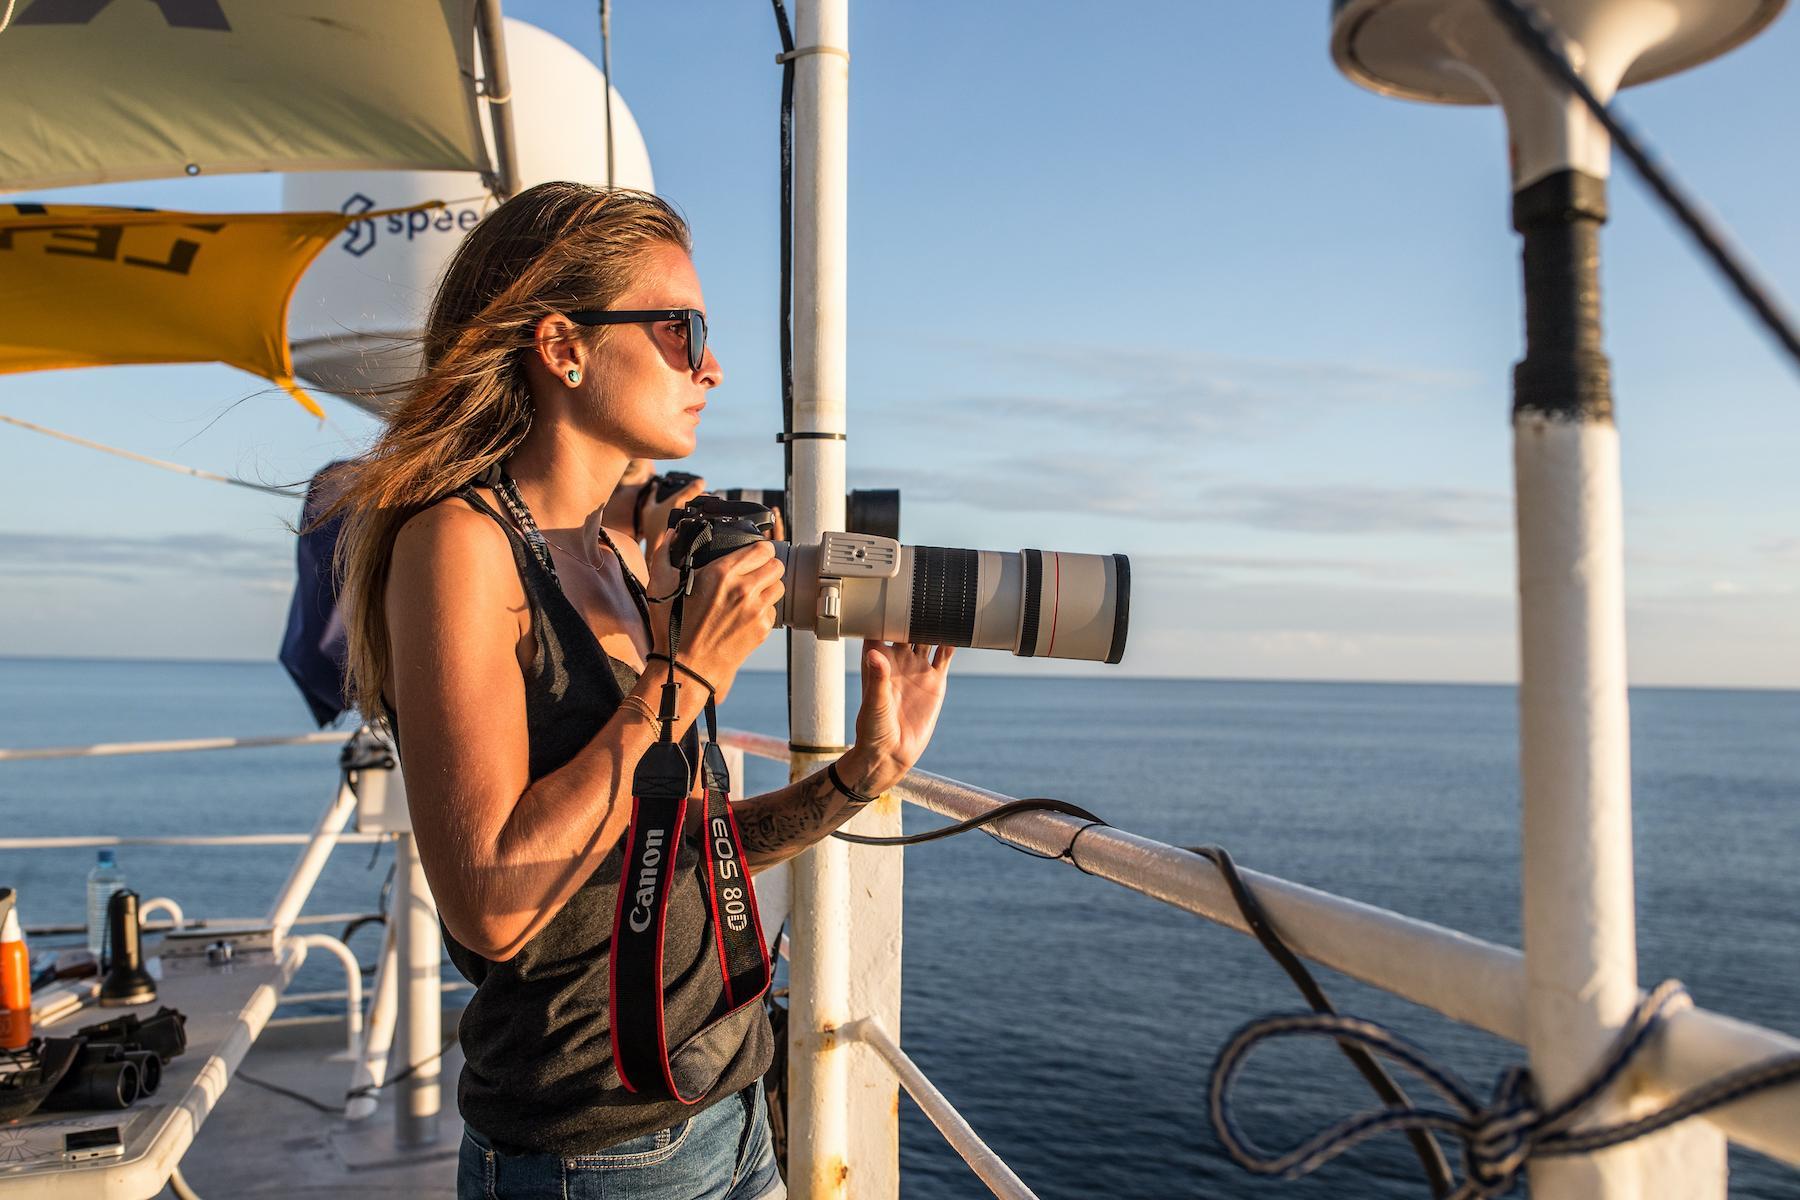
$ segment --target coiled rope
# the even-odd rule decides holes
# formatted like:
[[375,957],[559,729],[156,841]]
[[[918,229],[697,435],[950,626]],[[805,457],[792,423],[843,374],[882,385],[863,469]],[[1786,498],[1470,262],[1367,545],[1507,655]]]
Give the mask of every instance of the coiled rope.
[[[1464,1178],[1451,1195],[1452,1200],[1493,1200],[1511,1191],[1530,1158],[1588,1154],[1635,1140],[1734,1101],[1800,1080],[1800,1055],[1785,1055],[1727,1073],[1684,1094],[1662,1108],[1638,1119],[1575,1131],[1569,1128],[1618,1081],[1667,1016],[1693,1004],[1679,980],[1664,981],[1641,1003],[1584,1085],[1565,1101],[1545,1108],[1528,1068],[1514,1065],[1501,1075],[1491,1100],[1484,1104],[1460,1078],[1434,1063],[1426,1052],[1376,1023],[1351,1016],[1302,1013],[1270,1016],[1244,1024],[1225,1045],[1213,1065],[1209,1087],[1210,1114],[1221,1143],[1234,1161],[1253,1174],[1291,1179],[1303,1177],[1365,1140],[1387,1132],[1447,1134],[1463,1142]],[[1451,1111],[1410,1106],[1369,1110],[1335,1124],[1285,1152],[1270,1152],[1255,1144],[1232,1117],[1231,1091],[1245,1070],[1249,1053],[1261,1043],[1292,1037],[1320,1037],[1360,1046],[1408,1070],[1448,1102]]]

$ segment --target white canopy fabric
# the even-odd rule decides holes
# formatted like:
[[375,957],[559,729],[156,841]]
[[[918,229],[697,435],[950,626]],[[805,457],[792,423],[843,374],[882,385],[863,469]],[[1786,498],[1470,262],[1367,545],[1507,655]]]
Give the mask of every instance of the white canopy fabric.
[[475,81],[475,0],[16,0],[12,21],[0,33],[0,192],[210,173],[360,169],[421,169],[492,172],[480,127]]

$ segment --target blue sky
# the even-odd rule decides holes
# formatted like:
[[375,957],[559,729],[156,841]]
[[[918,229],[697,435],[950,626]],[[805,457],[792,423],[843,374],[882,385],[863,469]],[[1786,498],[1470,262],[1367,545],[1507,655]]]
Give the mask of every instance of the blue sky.
[[[852,2],[850,462],[852,486],[903,488],[908,542],[1128,552],[1136,568],[1129,673],[1196,676],[1507,681],[1516,675],[1509,415],[1509,369],[1521,351],[1517,246],[1509,227],[1503,128],[1495,111],[1418,106],[1363,93],[1330,64],[1325,3],[1234,5],[897,4]],[[1604,243],[1605,316],[1623,438],[1631,673],[1638,684],[1800,687],[1800,381],[1623,166]],[[289,502],[177,477],[0,426],[10,503],[0,521],[0,654],[273,657],[290,588]],[[725,384],[709,409],[694,466],[717,485],[777,485],[775,35],[766,5],[615,3],[613,73],[647,140],[659,185],[690,217]],[[371,435],[372,422],[335,399],[325,428],[257,380],[220,366],[109,369],[0,377],[0,412],[187,464],[266,479],[297,479]],[[1800,16],[1789,10],[1756,42],[1702,69],[1622,94],[1622,106],[1788,297],[1800,296],[1800,228],[1791,215],[1800,174],[1787,132],[1800,125]],[[280,207],[279,179],[263,175],[79,189],[41,198],[226,210]],[[598,57],[593,5],[539,0],[506,8]],[[991,653],[965,659],[969,671],[1026,667]]]

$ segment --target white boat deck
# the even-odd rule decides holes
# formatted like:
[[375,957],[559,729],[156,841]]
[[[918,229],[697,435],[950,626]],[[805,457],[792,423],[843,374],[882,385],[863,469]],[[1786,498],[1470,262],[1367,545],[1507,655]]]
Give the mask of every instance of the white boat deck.
[[[191,1190],[204,1200],[245,1196],[445,1196],[453,1194],[460,1126],[452,1099],[440,1117],[437,1143],[405,1154],[396,1149],[394,1106],[397,1089],[381,1090],[375,1114],[353,1124],[340,1115],[351,1074],[342,1015],[269,1020],[304,954],[245,953],[227,967],[210,966],[202,960],[151,960],[159,979],[157,1000],[127,1009],[103,1009],[89,1005],[47,1023],[42,1032],[59,1036],[127,1012],[147,1016],[165,1004],[187,1014],[188,1049],[169,1064],[158,1092],[118,1112],[44,1112],[7,1126],[0,1138],[0,1200],[69,1197],[140,1200],[181,1195],[163,1182],[177,1165]],[[77,1164],[62,1162],[60,1140],[69,1129],[118,1126],[124,1139],[123,1156]],[[452,1044],[440,1060],[445,1089],[451,1096],[461,1065],[460,1048]],[[258,1082],[314,1098],[328,1113]],[[453,1032],[460,1011],[444,1012],[444,1029]]]
[[[381,1104],[374,1116],[354,1124],[249,1082],[253,1078],[309,1096],[328,1106],[341,1106],[351,1067],[343,1056],[343,1026],[340,1018],[307,1018],[271,1023],[243,1060],[231,1084],[181,1162],[182,1177],[201,1200],[264,1196],[308,1200],[358,1198],[447,1197],[454,1194],[457,1150],[463,1131],[453,1100],[454,1083],[463,1064],[460,1049],[453,1045],[442,1058],[446,1098],[436,1145],[405,1154],[395,1149],[394,1088],[379,1093]],[[445,1011],[444,1029],[455,1029],[456,1013]],[[176,1200],[176,1192],[165,1187],[157,1200]]]

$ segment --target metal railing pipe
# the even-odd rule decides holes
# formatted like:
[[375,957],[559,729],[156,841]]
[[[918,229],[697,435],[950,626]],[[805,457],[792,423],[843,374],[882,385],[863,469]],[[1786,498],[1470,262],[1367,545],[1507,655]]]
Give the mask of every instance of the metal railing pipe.
[[285,936],[302,909],[353,811],[356,803],[355,793],[348,780],[342,780],[333,801],[326,809],[270,910],[267,918],[277,942]]
[[347,1056],[354,1061],[359,1057],[362,1046],[363,1022],[361,967],[349,948],[340,939],[322,934],[305,934],[294,939],[307,948],[323,949],[337,958],[345,970],[346,986],[344,993],[346,1018]]
[[[0,838],[0,850],[63,849],[105,847],[238,847],[306,845],[315,839],[316,833],[281,833],[203,836],[49,836]],[[389,840],[389,834],[338,833],[333,841],[337,844],[368,844]]]
[[[1240,867],[1240,875],[1255,891],[1284,940],[1299,954],[1467,1023],[1519,1042],[1525,1031],[1520,952],[1454,930]],[[1082,827],[1087,823],[1063,814],[1031,812],[1007,817],[988,828],[1010,843],[1055,858],[1073,849],[1082,870],[1245,934],[1249,929],[1223,878],[1211,862],[1187,850],[1112,827]],[[1008,801],[1009,797],[916,770],[896,790],[910,802],[958,820],[980,815]]]
[[103,743],[73,747],[21,748],[0,749],[0,761],[34,761],[143,754],[335,744],[342,744],[346,737],[342,732],[323,731],[316,733],[285,736],[233,738],[226,737],[120,743]]
[[[1524,959],[1520,952],[1454,930],[1240,867],[1240,874],[1262,903],[1277,931],[1299,955],[1520,1045],[1526,1038]],[[1092,827],[1081,833],[1075,848],[1082,870],[1240,932],[1248,930],[1221,876],[1209,861],[1182,849],[1110,827]],[[1639,1060],[1638,1076],[1651,1092],[1668,1096],[1709,1082],[1727,1071],[1784,1055],[1800,1054],[1800,1039],[1698,1008],[1671,1014]],[[1789,1086],[1717,1109],[1703,1118],[1746,1147],[1800,1167],[1800,1086]],[[955,820],[987,813],[1012,797],[916,770],[896,790],[905,799]],[[1084,822],[1056,813],[1030,812],[1007,817],[988,828],[1008,843],[1052,858],[1065,852]],[[727,730],[722,740],[759,757],[786,759],[785,744],[764,735]]]
[[382,948],[372,986],[372,997],[363,1045],[352,1070],[345,1110],[345,1120],[353,1122],[369,1119],[378,1109],[378,1098],[374,1093],[385,1081],[396,1024],[398,997],[397,921],[391,920],[385,926]]
[[[347,990],[342,989],[308,992],[285,992],[280,1000],[283,1006],[309,1002],[333,1002],[346,1000],[348,996]],[[446,995],[457,992],[474,991],[474,985],[461,980],[447,980],[440,983],[440,991]],[[371,994],[375,991],[373,985],[370,990]]]
[[179,928],[185,923],[185,915],[179,903],[168,897],[155,897],[143,903],[139,911],[139,925],[141,930],[149,927],[145,919],[149,913],[159,910],[168,911],[170,927]]
[[[143,934],[164,933],[177,930],[201,930],[214,927],[240,929],[245,922],[224,918],[184,920],[178,921],[140,921]],[[293,920],[292,927],[338,924],[347,924],[353,921],[382,917],[377,913],[335,913],[303,916]],[[86,924],[67,923],[65,924],[31,925],[25,927],[24,931],[28,937],[49,936],[69,936],[86,933]]]
[[956,1152],[993,1194],[1003,1200],[1037,1200],[1035,1194],[979,1136],[949,1101],[874,1020],[862,1019],[840,1029],[839,1034],[861,1041],[886,1061],[901,1085]]

